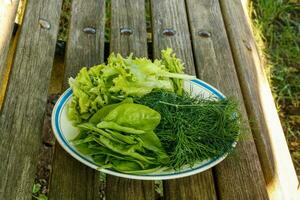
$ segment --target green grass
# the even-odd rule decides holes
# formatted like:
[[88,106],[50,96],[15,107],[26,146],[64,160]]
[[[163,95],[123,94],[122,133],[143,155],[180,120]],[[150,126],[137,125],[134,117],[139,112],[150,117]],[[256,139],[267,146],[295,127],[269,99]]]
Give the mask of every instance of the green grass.
[[281,120],[298,175],[300,175],[300,91],[300,5],[299,0],[290,1],[286,0],[254,0],[250,5],[249,12],[253,22],[254,32],[258,46],[261,50],[261,55],[271,86],[272,91],[274,96]]

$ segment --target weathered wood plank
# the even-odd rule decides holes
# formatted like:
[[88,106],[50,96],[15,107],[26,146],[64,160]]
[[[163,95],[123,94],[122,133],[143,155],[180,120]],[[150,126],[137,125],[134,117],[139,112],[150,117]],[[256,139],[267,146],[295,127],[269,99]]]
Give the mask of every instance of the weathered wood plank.
[[[195,70],[192,51],[190,36],[185,7],[185,4],[183,0],[174,0],[168,1],[164,0],[160,1],[156,0],[152,0],[151,3],[152,20],[153,36],[153,50],[155,58],[160,58],[161,50],[170,47],[172,48],[178,57],[182,59],[186,66],[186,73],[195,74]],[[168,33],[163,34],[164,30],[176,31],[174,36],[168,35]]]
[[[65,90],[69,86],[67,82],[69,77],[75,77],[80,69],[84,66],[89,67],[100,63],[104,61],[104,34],[105,12],[105,0],[92,0],[84,2],[78,0],[74,0],[72,3],[71,19],[70,23],[69,36],[67,43],[67,50],[65,62],[66,65],[65,70],[64,86]],[[92,29],[96,29],[94,34]]]
[[[79,70],[84,66],[89,67],[103,62],[104,50],[104,31],[105,5],[104,0],[91,0],[89,1],[73,0],[72,5],[71,18],[70,23],[69,36],[67,44],[67,49],[65,61],[66,65],[65,68],[64,89],[69,88],[67,81],[70,76],[75,77]],[[59,199],[97,199],[98,193],[99,180],[98,173],[94,170],[82,164],[74,159],[69,155],[56,143],[53,165],[53,172],[51,181],[49,197],[54,200]],[[86,28],[95,29],[95,32],[85,32]],[[68,166],[66,171],[66,166]]]
[[[111,3],[111,32],[110,51],[113,52],[122,54],[123,56],[127,56],[132,53],[136,56],[142,56],[147,57],[147,47],[145,13],[145,4],[144,0],[113,0]],[[151,200],[155,199],[154,185],[154,181],[145,181],[133,180],[111,176],[107,176],[106,195],[106,199],[117,200],[124,200],[128,199],[129,200],[133,199],[140,200]],[[133,32],[131,35],[121,33],[122,28],[129,29]]]
[[[185,64],[187,73],[191,74],[195,74],[195,69],[194,62],[187,18],[185,7],[185,2],[182,0],[152,0],[151,3],[153,30],[154,57],[156,58],[160,57],[160,51],[170,46],[175,51],[177,56],[182,59]],[[205,172],[197,175],[179,179],[164,181],[164,194],[166,199],[202,199],[200,200],[209,199],[216,199],[216,194],[211,169]],[[163,32],[166,29],[172,29],[177,32],[172,36],[164,35]]]
[[8,78],[6,77],[7,71],[10,71],[10,66],[7,66],[7,58],[12,35],[13,31],[14,23],[16,17],[19,0],[15,0],[10,2],[5,1],[1,1],[0,4],[0,57],[0,109],[1,111],[2,104],[4,97],[7,84]]
[[[110,51],[113,52],[117,52],[127,57],[130,53],[134,53],[134,56],[147,56],[147,34],[146,29],[145,6],[145,0],[111,0],[111,33],[110,46],[111,44]],[[132,32],[131,36],[125,33],[120,33],[128,27]]]
[[[40,0],[38,1],[28,1],[23,24],[10,77],[10,84],[8,85],[6,98],[0,118],[0,158],[1,162],[0,167],[0,199],[31,199],[31,192],[36,168],[38,151],[41,143],[41,135],[47,97],[47,90],[51,72],[55,48],[62,1],[58,0],[51,1]],[[45,19],[51,24],[51,28],[42,28],[39,23],[39,19]]]
[[60,145],[56,143],[54,156],[53,160],[52,175],[50,182],[49,193],[49,198],[54,200],[59,199],[75,199],[73,200],[81,199],[85,199],[89,200],[93,199],[97,199],[97,195],[99,183],[98,182],[99,179],[96,174],[94,170],[80,163],[65,152]]
[[167,199],[174,200],[172,199],[180,200],[184,200],[197,199],[202,200],[206,199],[211,200],[217,199],[216,194],[215,186],[212,178],[212,174],[211,170],[207,170],[207,171],[200,173],[202,174],[191,176],[193,177],[187,177],[176,180],[165,181],[164,184],[164,194],[166,199]]
[[128,179],[110,176],[108,174],[107,178],[105,194],[106,195],[106,199],[111,200],[133,200],[131,199],[138,200],[154,200],[155,198],[154,184],[153,181],[144,181]]
[[234,58],[248,113],[250,119],[254,121],[253,131],[265,178],[269,195],[271,199],[292,199],[296,193],[298,185],[298,181],[289,152],[271,92],[268,82],[264,74],[263,69],[256,46],[249,22],[244,11],[241,0],[226,1],[220,0],[224,18]]
[[[206,81],[222,91],[225,95],[237,98],[240,103],[241,114],[247,119],[247,114],[244,106],[243,97],[240,88],[231,53],[229,44],[226,33],[218,0],[205,1],[189,0],[187,3],[190,27],[193,42],[195,58],[199,76],[202,80]],[[239,141],[236,150],[237,155],[230,156],[225,160],[214,168],[215,173],[218,186],[218,198],[223,199],[268,199],[266,187],[258,156],[250,129],[249,125],[245,123],[246,126],[244,131],[247,135],[246,139]]]

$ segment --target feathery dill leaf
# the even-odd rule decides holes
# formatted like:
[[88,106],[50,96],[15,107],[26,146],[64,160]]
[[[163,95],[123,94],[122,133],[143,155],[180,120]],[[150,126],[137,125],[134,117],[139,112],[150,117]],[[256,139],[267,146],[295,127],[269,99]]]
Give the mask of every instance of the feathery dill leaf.
[[193,166],[197,162],[220,156],[232,149],[232,144],[237,140],[240,130],[240,116],[237,103],[233,100],[229,98],[217,101],[212,99],[204,99],[200,97],[191,97],[188,93],[184,93],[182,96],[169,92],[159,91],[157,92],[153,92],[135,101],[138,103],[146,105],[161,113],[161,121],[155,131],[167,153],[170,157],[170,161],[169,166],[178,169],[185,165]]

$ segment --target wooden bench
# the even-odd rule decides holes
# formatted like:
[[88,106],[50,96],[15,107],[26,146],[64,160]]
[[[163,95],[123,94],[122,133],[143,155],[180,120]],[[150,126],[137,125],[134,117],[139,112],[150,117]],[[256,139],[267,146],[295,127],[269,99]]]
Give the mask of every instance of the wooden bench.
[[[209,199],[243,200],[248,199],[280,199],[285,200],[296,199],[298,182],[267,80],[264,75],[247,16],[240,0],[151,0],[151,12],[153,45],[148,47],[147,38],[144,0],[111,0],[111,29],[110,52],[119,52],[124,55],[132,53],[137,56],[148,56],[148,48],[153,52],[153,58],[158,58],[161,50],[168,47],[173,48],[177,55],[185,64],[187,73],[193,74],[218,88],[226,95],[236,97],[239,101],[243,117],[252,122],[245,129],[247,137],[238,143],[235,153],[214,168],[193,176],[173,180],[163,181],[163,189],[164,199]],[[14,20],[19,0],[0,2],[0,72],[1,90],[0,141],[0,199],[30,199],[36,170],[46,107],[47,93],[52,69],[62,4],[62,0],[28,0],[22,25],[17,38],[11,42]],[[75,76],[82,66],[91,66],[104,61],[104,37],[106,8],[104,0],[73,0],[72,4],[70,25],[65,58],[65,67],[63,89],[68,88],[67,81],[68,77]],[[70,200],[99,199],[100,181],[98,172],[83,165],[69,156],[57,143],[53,155],[49,194],[49,199],[58,200]],[[105,193],[106,199],[138,199],[155,200],[154,182],[125,179],[107,175],[106,180]],[[16,46],[15,50],[9,54],[10,46]],[[10,74],[9,81],[6,74]]]

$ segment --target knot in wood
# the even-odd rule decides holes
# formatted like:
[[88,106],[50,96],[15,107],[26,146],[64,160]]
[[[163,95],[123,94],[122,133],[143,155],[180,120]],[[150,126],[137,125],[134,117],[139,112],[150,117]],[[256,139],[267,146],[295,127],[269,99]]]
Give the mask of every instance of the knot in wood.
[[211,33],[209,31],[201,30],[197,32],[199,33],[198,34],[200,37],[207,38],[211,37]]
[[41,28],[49,30],[51,27],[51,26],[50,22],[42,18],[39,19],[39,23],[41,27]]
[[164,29],[162,33],[163,35],[168,36],[173,36],[177,33],[176,32],[175,30],[171,28],[166,28],[168,29]]
[[247,50],[252,51],[252,49],[250,43],[245,40],[243,40],[243,42]]
[[85,27],[83,30],[84,33],[91,34],[95,34],[96,33],[96,29],[92,27]]
[[129,28],[121,28],[120,30],[120,34],[123,35],[129,36],[129,35],[133,34],[133,30]]
[[246,48],[250,51],[252,51],[252,49],[250,45],[251,44],[246,44]]

